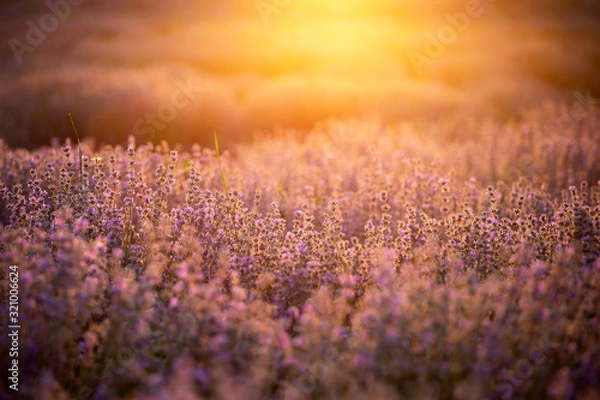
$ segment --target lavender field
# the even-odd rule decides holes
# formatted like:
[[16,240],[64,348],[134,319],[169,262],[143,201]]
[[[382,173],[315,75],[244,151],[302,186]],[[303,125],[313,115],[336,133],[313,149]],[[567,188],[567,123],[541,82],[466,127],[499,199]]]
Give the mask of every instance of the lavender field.
[[[8,264],[18,266],[20,307],[19,398],[44,399],[513,399],[600,399],[600,190],[599,145],[596,139],[600,118],[595,106],[587,110],[575,104],[533,109],[524,123],[472,125],[469,121],[389,126],[361,121],[329,122],[300,137],[290,130],[220,154],[208,147],[171,148],[166,144],[140,144],[131,136],[128,146],[95,146],[90,140],[78,145],[76,140],[31,151],[0,148],[0,250],[2,302],[8,297]],[[0,354],[9,354],[9,343],[2,340]],[[423,131],[435,136],[435,140],[422,141]],[[10,325],[3,307],[2,327]],[[462,126],[461,141],[453,131]]]
[[600,399],[600,7],[597,0],[438,0],[434,2],[399,0],[118,1],[80,0],[6,0],[0,6],[0,399],[81,400],[302,400],[306,399],[417,400]]

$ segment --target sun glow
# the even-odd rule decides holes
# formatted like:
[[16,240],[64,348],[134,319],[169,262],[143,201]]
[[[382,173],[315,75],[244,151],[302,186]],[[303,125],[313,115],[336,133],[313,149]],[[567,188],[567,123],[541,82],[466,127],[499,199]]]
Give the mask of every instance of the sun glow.
[[388,24],[371,3],[364,1],[313,1],[291,3],[288,9],[283,11],[278,19],[274,21],[270,30],[278,33],[270,41],[270,49],[278,54],[285,69],[303,66],[310,72],[329,75],[361,73],[373,68],[373,63],[380,59],[380,53],[383,41],[389,28]]

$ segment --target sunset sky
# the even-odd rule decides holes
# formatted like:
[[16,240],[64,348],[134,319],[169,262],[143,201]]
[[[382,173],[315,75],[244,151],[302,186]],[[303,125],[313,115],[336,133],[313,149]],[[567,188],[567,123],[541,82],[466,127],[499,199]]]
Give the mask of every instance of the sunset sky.
[[50,136],[70,136],[67,112],[72,112],[83,133],[118,144],[134,133],[141,141],[149,138],[183,142],[208,143],[216,129],[226,144],[248,139],[254,130],[268,130],[274,126],[309,128],[318,121],[332,117],[369,117],[391,122],[411,118],[442,118],[450,114],[489,115],[509,120],[520,107],[559,98],[569,101],[576,90],[597,95],[600,84],[600,44],[599,6],[591,1],[471,1],[439,0],[425,6],[419,2],[404,0],[355,0],[339,1],[305,0],[221,1],[216,5],[186,0],[160,3],[129,0],[114,4],[92,0],[67,2],[58,0],[45,4],[41,2],[8,2],[1,5],[0,134],[11,143],[28,146],[47,141]]

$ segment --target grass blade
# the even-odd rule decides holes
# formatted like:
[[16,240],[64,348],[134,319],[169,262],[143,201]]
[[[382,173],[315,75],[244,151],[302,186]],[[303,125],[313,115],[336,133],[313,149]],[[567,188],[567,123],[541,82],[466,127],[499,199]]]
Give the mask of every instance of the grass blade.
[[80,184],[83,185],[83,169],[82,156],[81,143],[76,126],[75,124],[71,113],[68,113],[73,129],[75,133],[78,145],[79,167],[79,172]]
[[223,189],[224,192],[227,197],[228,190],[227,192],[227,186],[226,177],[224,173],[221,161],[219,146],[218,139],[216,131],[214,133],[214,137],[216,153],[219,167],[222,181]]

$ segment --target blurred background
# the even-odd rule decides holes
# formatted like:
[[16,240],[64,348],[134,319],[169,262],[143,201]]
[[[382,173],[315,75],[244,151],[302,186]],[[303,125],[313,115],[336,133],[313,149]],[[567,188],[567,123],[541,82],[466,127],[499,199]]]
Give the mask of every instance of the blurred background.
[[187,0],[165,2],[134,0],[111,2],[95,0],[70,0],[26,1],[3,1],[0,7],[0,137],[12,146],[33,147],[49,143],[52,137],[74,137],[67,113],[71,112],[82,136],[96,138],[99,143],[123,144],[131,134],[140,142],[166,140],[172,143],[211,145],[214,130],[225,146],[251,140],[253,132],[285,128],[306,129],[327,118],[368,117],[384,122],[470,118],[518,119],[525,109],[550,101],[574,102],[574,91],[597,96],[600,90],[600,2],[593,0],[440,0],[425,2],[402,0],[275,0],[206,2]]

